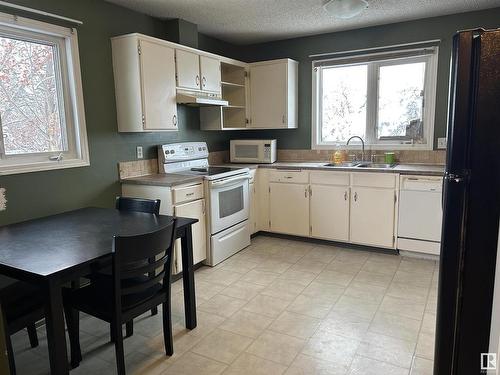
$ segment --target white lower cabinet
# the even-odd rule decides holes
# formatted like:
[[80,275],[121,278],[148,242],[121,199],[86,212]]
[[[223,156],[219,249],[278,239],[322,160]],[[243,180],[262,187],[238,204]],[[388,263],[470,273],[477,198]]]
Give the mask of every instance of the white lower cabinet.
[[309,196],[308,192],[309,188],[309,184],[275,183],[269,183],[270,191],[269,197],[270,215],[270,232],[282,233],[300,236],[309,236]]
[[395,217],[395,190],[390,189],[367,187],[352,187],[351,194],[350,229],[350,242],[373,246],[377,246],[393,248],[395,241],[394,233]]
[[311,237],[340,241],[349,241],[349,186],[339,186],[317,185],[311,184],[310,211],[310,215]]
[[257,230],[257,209],[256,190],[255,183],[251,182],[249,185],[249,222],[249,228],[250,234],[254,234]]
[[[205,199],[199,199],[188,203],[177,205],[174,208],[174,214],[179,217],[184,217],[198,219],[199,221],[192,226],[193,252],[193,264],[199,263],[205,260],[207,255],[206,246],[206,231],[205,208]],[[175,246],[175,273],[180,273],[182,270],[181,241],[177,239]]]

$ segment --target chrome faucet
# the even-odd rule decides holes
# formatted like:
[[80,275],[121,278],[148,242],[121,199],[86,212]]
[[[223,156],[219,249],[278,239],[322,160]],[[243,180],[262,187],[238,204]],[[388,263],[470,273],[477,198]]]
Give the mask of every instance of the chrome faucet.
[[346,145],[349,145],[350,141],[354,138],[358,138],[361,141],[362,147],[361,161],[365,161],[365,157],[364,159],[365,153],[365,144],[363,139],[359,136],[351,136],[347,141]]

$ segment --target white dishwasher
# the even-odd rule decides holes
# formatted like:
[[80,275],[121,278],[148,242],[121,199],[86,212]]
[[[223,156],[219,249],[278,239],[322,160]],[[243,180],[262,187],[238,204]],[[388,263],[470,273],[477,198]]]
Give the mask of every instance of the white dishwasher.
[[398,249],[436,255],[439,255],[440,249],[442,213],[441,201],[442,191],[442,178],[437,176],[418,176],[400,175],[400,194],[398,228]]

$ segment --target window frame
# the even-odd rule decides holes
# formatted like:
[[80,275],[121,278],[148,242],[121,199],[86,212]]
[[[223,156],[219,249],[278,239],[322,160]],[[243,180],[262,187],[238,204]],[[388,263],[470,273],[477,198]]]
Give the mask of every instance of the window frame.
[[[338,66],[344,66],[367,65],[367,101],[366,114],[365,145],[374,150],[433,150],[434,144],[434,130],[438,59],[439,47],[437,46],[410,49],[406,48],[385,52],[361,54],[359,55],[312,61],[312,143],[312,149],[321,150],[330,150],[341,146],[346,149],[359,149],[359,143],[355,142],[347,146],[344,142],[322,142],[321,137],[321,127],[322,101],[320,97],[322,90],[322,69]],[[407,143],[400,139],[379,140],[376,136],[378,119],[378,111],[379,89],[378,81],[380,73],[380,67],[406,63],[426,61],[424,84],[424,102],[422,118],[425,143],[421,144],[411,142]],[[425,50],[433,50],[427,54],[421,54]]]
[[83,95],[79,56],[77,29],[65,27],[21,17],[0,13],[0,36],[9,37],[55,46],[54,50],[56,73],[56,80],[63,138],[63,146],[67,145],[67,150],[63,151],[6,155],[3,149],[4,146],[1,123],[0,128],[0,176],[4,175],[78,167],[89,166],[90,164]]

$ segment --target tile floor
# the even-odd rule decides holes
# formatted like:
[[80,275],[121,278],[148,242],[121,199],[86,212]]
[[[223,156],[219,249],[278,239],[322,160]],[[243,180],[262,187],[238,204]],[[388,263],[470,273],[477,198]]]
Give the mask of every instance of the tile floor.
[[[160,317],[145,316],[136,320],[134,337],[124,340],[128,374],[166,375],[217,374],[304,374],[417,375],[432,374],[438,270],[436,262],[263,236],[252,239],[251,246],[214,268],[204,267],[196,272],[198,327],[192,331],[184,329],[182,283],[173,283],[174,355],[166,358],[164,351]],[[81,343],[84,360],[71,374],[116,374],[114,348],[109,342],[108,325],[85,315],[81,322]],[[43,328],[39,330],[41,347],[30,350],[25,332],[15,334],[14,341],[18,375],[48,374],[47,344]]]

